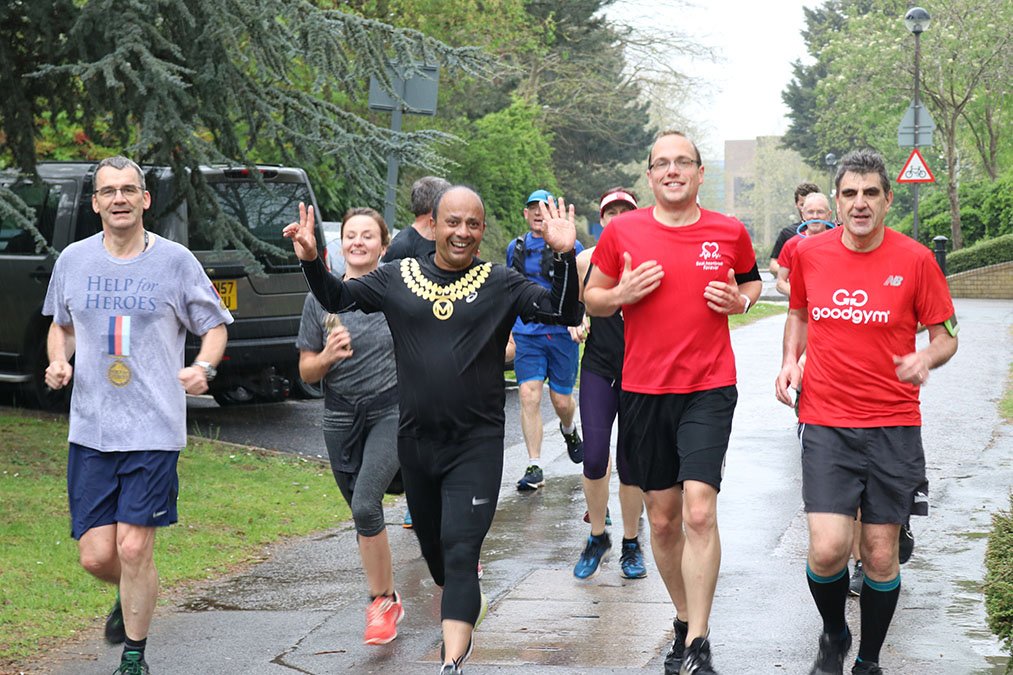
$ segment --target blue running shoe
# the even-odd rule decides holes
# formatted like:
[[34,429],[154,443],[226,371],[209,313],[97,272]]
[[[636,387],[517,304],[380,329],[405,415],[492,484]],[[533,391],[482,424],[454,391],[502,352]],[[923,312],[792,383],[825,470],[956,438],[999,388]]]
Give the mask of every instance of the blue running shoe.
[[624,540],[622,544],[620,561],[621,567],[621,575],[628,579],[638,579],[646,577],[647,573],[641,548],[638,539],[630,541]]
[[413,522],[410,510],[406,509],[404,514],[403,523],[403,528],[408,529],[413,529]]
[[610,537],[607,531],[597,536],[589,535],[585,548],[573,570],[574,576],[578,579],[589,579],[596,574],[603,559],[607,557],[612,545]]

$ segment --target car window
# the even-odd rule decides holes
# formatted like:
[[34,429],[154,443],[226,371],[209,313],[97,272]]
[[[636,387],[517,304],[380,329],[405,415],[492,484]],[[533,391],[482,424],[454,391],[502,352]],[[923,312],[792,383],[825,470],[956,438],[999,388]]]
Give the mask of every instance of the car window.
[[[268,262],[298,265],[290,243],[282,235],[283,226],[292,221],[298,211],[298,202],[311,203],[311,197],[308,187],[303,183],[277,182],[266,182],[262,185],[255,182],[231,181],[227,182],[214,182],[210,184],[217,196],[224,213],[234,217],[256,238],[286,251],[286,255],[281,260],[274,258]],[[197,227],[190,226],[190,249],[207,250],[213,248],[212,244]]]
[[[7,187],[29,206],[35,210],[35,226],[46,240],[47,244],[53,245],[54,230],[57,210],[62,193],[61,186],[35,181],[20,181]],[[0,253],[18,255],[37,255],[36,242],[31,233],[17,226],[14,216],[5,212],[0,212]]]

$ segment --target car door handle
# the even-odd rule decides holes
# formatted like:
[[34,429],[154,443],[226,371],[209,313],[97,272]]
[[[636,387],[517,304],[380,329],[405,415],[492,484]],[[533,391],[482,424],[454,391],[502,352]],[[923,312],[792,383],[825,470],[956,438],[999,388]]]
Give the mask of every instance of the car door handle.
[[39,266],[28,275],[32,278],[37,281],[48,281],[50,278],[52,273],[50,269],[43,266]]

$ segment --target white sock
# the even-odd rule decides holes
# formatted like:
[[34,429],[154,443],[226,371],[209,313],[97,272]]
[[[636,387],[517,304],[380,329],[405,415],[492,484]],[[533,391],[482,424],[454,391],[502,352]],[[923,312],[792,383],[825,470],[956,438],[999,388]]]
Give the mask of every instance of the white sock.
[[567,434],[571,434],[572,432],[576,430],[576,423],[571,421],[571,425],[567,428],[568,427],[562,427],[562,424],[561,426],[563,433]]

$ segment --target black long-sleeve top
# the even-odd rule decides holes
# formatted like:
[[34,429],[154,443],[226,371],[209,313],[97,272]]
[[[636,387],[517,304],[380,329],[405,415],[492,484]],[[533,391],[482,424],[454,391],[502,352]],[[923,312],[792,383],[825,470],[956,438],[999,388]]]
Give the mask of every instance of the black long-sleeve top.
[[320,259],[302,265],[313,295],[328,312],[357,309],[367,313],[383,311],[391,330],[397,367],[400,408],[399,435],[456,442],[477,437],[503,436],[505,392],[503,385],[504,351],[516,316],[527,322],[578,325],[584,310],[579,300],[575,258],[571,252],[554,261],[555,273],[551,292],[509,268],[477,259],[466,270],[450,272],[436,267],[432,255],[385,265],[365,276],[343,282],[328,273]]

